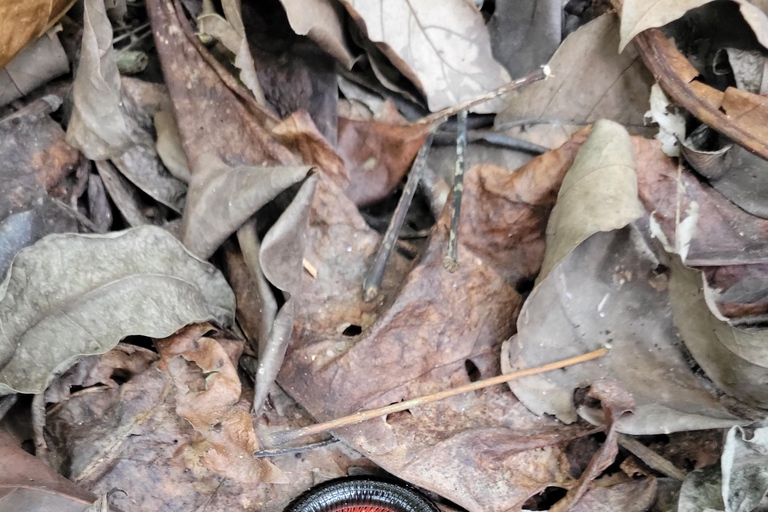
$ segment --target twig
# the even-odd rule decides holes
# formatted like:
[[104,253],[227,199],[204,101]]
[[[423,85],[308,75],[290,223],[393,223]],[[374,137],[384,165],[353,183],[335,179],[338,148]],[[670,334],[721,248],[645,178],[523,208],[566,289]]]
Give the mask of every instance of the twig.
[[374,262],[366,274],[363,285],[363,296],[365,301],[371,301],[378,295],[386,266],[398,238],[398,235],[418,186],[421,176],[426,165],[434,134],[437,124],[429,133],[423,145],[420,149],[414,161],[403,191],[391,220],[376,254]]
[[133,41],[129,44],[124,47],[117,50],[117,54],[123,53],[132,49],[149,36],[153,35],[153,31],[151,29],[146,32]]
[[618,444],[634,455],[650,468],[679,481],[684,481],[686,477],[686,473],[675,466],[669,461],[635,439],[623,434],[619,434],[618,439]]
[[50,466],[50,462],[47,444],[44,437],[44,430],[46,422],[46,413],[45,408],[46,404],[43,392],[35,395],[32,401],[31,411],[31,415],[33,431],[33,436],[35,447],[35,456]]
[[77,222],[78,222],[84,227],[94,233],[99,233],[99,228],[93,222],[83,214],[76,209],[71,207],[65,203],[57,199],[53,199],[53,203],[60,208],[64,210],[69,214],[73,216]]
[[144,24],[130,30],[124,34],[117,37],[113,38],[112,43],[113,45],[119,42],[140,32],[146,28],[150,27],[150,21]]
[[523,86],[546,78],[551,75],[551,69],[547,66],[543,66],[542,68],[521,78],[508,83],[488,93],[460,104],[455,105],[434,113],[417,121],[416,124],[430,124],[442,121],[464,110],[468,110],[477,105],[489,101],[519,88]]
[[453,189],[451,219],[450,226],[448,251],[444,262],[445,268],[450,272],[455,272],[458,268],[458,248],[459,226],[461,207],[461,202],[463,194],[463,181],[465,170],[465,157],[467,138],[467,131],[466,127],[467,115],[467,111],[463,110],[457,114],[457,130],[456,145],[457,155],[455,165],[455,169]]
[[[540,145],[502,133],[474,130],[467,130],[467,142],[485,142],[492,145],[511,150],[529,153],[535,155],[539,155],[549,151],[550,149]],[[434,145],[445,146],[456,144],[456,133],[452,131],[447,131],[439,130],[435,136]]]
[[278,446],[303,437],[322,433],[342,427],[356,424],[390,414],[436,402],[447,398],[507,382],[524,377],[535,375],[596,359],[608,353],[606,348],[602,348],[595,351],[575,357],[538,367],[523,370],[482,380],[452,389],[371,410],[357,412],[341,418],[296,429],[270,433],[265,439],[273,446]]
[[338,439],[334,438],[330,438],[325,440],[300,446],[296,447],[277,449],[255,451],[252,456],[258,458],[300,453],[324,447],[338,442]]

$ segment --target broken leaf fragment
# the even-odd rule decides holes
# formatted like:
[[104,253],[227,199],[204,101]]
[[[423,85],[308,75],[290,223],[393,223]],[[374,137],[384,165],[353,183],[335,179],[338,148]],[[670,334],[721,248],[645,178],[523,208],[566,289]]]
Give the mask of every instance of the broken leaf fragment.
[[0,287],[0,321],[4,334],[0,347],[0,395],[15,392],[39,394],[44,391],[53,376],[67,370],[80,356],[107,352],[127,335],[144,335],[158,338],[168,336],[185,325],[196,322],[214,321],[222,325],[230,324],[234,314],[234,295],[219,271],[190,254],[173,236],[159,228],[147,226],[103,235],[51,235],[19,253]]

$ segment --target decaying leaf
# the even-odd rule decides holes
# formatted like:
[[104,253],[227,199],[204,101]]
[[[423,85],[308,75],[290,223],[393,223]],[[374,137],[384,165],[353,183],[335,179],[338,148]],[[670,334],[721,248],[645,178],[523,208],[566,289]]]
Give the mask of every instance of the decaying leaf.
[[213,267],[189,254],[175,238],[162,229],[147,226],[105,235],[51,235],[16,256],[1,288],[0,318],[5,336],[0,352],[0,395],[13,392],[42,393],[54,374],[65,372],[82,355],[103,353],[115,346],[123,336],[138,334],[161,338],[190,323],[213,320],[225,326],[231,322],[234,312],[234,295],[221,274]]
[[355,61],[350,50],[344,31],[344,14],[342,6],[335,1],[327,0],[280,0],[285,10],[291,27],[297,34],[307,36],[346,67],[351,68]]
[[[614,211],[632,214],[606,218],[604,213],[595,212],[595,218],[581,224],[607,223],[615,220],[614,231],[593,234],[557,263],[546,277],[540,281],[523,306],[517,323],[518,333],[502,350],[502,364],[505,372],[546,363],[552,353],[568,356],[594,350],[605,343],[613,347],[606,357],[556,373],[524,378],[510,383],[510,387],[518,398],[536,414],[553,414],[566,423],[575,421],[578,415],[590,418],[589,408],[577,409],[573,401],[574,390],[588,385],[598,379],[610,379],[632,394],[636,403],[634,413],[618,421],[618,431],[635,434],[651,434],[729,426],[739,421],[720,405],[703,380],[695,375],[686,362],[686,356],[673,329],[665,275],[657,269],[664,265],[664,254],[658,255],[636,227],[618,228],[637,217],[637,195],[628,194],[626,189],[614,189],[612,201],[627,205]],[[572,209],[592,201],[589,197],[595,189],[584,188],[582,199],[571,198]],[[637,168],[651,164],[641,153],[635,152],[634,159]],[[581,226],[576,226],[577,240],[588,234]],[[560,246],[553,242],[546,247],[548,252]],[[625,152],[631,150],[625,145],[615,147]],[[569,212],[565,208],[561,215],[568,219]],[[575,164],[568,173],[580,170]],[[547,255],[545,261],[558,261]],[[554,214],[548,222],[557,222]],[[567,230],[560,235],[569,237]]]
[[[350,466],[373,468],[363,457],[337,445],[320,448],[297,455],[293,453],[269,458],[275,466],[241,451],[253,437],[251,422],[231,421],[246,412],[250,402],[247,386],[243,386],[244,394],[238,398],[234,395],[241,386],[234,375],[234,359],[242,348],[242,343],[216,336],[216,340],[200,337],[208,329],[200,324],[191,328],[196,331],[197,341],[188,330],[160,342],[168,370],[163,372],[156,363],[143,370],[136,367],[120,373],[123,383],[113,387],[89,387],[51,410],[48,418],[49,442],[62,462],[61,471],[84,487],[98,493],[106,493],[115,487],[125,492],[111,494],[110,502],[120,510],[140,509],[149,512],[184,512],[203,509],[228,510],[243,508],[268,512],[281,512],[289,500],[318,482],[345,475]],[[279,389],[272,389],[271,406],[265,410],[268,425],[259,425],[260,429],[279,429],[307,424],[311,419]],[[224,458],[229,465],[223,469],[225,474],[232,471],[246,477],[250,484],[227,478],[216,471],[225,447],[233,452]],[[252,482],[265,469],[273,476],[291,475],[285,483]],[[95,366],[108,370],[109,364],[101,361]],[[201,366],[216,367],[213,371],[204,371]],[[244,430],[234,433],[232,428],[239,425]],[[189,420],[204,431],[199,433]],[[252,469],[246,476],[239,470]],[[109,352],[98,359],[111,358]],[[233,399],[238,400],[234,406],[229,405]]]
[[[299,316],[278,382],[319,421],[362,409],[385,405],[468,382],[467,368],[476,368],[481,377],[498,373],[498,341],[512,332],[510,322],[523,300],[514,289],[515,283],[529,282],[539,270],[544,244],[544,220],[554,202],[555,192],[585,136],[581,134],[562,148],[539,157],[515,173],[493,166],[475,166],[465,178],[458,271],[451,275],[442,266],[448,235],[448,212],[439,221],[423,257],[404,278],[403,261],[388,268],[382,288],[382,302],[364,303],[360,286],[379,239],[367,228],[352,204],[323,180],[319,181],[307,232],[306,257],[318,268],[317,277],[303,276]],[[508,392],[493,388],[333,432],[389,472],[434,491],[472,511],[498,511],[514,509],[549,485],[569,488],[574,481],[554,463],[568,440],[585,434],[581,426],[570,427],[528,414]],[[350,325],[357,326],[361,334],[344,333]]]
[[293,331],[299,306],[306,239],[305,231],[318,180],[318,175],[314,175],[305,182],[294,199],[275,224],[266,234],[259,253],[259,263],[265,278],[274,286],[283,292],[286,301],[275,317],[270,330],[268,338],[259,341],[259,354],[258,369],[255,379],[254,410],[259,411],[282,365]]
[[589,137],[580,150],[571,168],[566,175],[558,192],[558,197],[547,224],[547,248],[538,281],[544,280],[553,267],[574,248],[594,233],[619,229],[639,218],[643,212],[637,196],[637,179],[635,173],[630,137],[622,125],[602,119],[595,124]]
[[187,157],[183,150],[178,128],[174,114],[169,105],[156,113],[154,117],[154,125],[157,135],[156,148],[158,155],[169,172],[178,179],[188,184],[191,180],[191,174]]
[[657,480],[653,476],[640,479],[632,480],[607,487],[596,485],[586,492],[579,502],[569,509],[570,512],[615,512],[620,510],[624,512],[645,512],[653,505],[657,498]]
[[136,187],[124,177],[107,161],[99,161],[95,163],[97,171],[102,179],[103,183],[109,194],[123,218],[130,227],[135,227],[143,225],[152,224],[152,222],[142,211],[145,206],[139,193]]
[[182,239],[187,248],[203,259],[209,258],[222,242],[239,228],[260,208],[281,192],[304,178],[311,168],[307,166],[295,167],[242,167],[231,168],[213,155],[202,155],[196,165],[196,170],[191,182],[188,197],[188,204],[184,211],[182,227]]
[[[681,17],[688,11],[702,6],[713,0],[660,0],[653,2],[649,2],[642,0],[612,0],[612,3],[621,5],[621,40],[618,51],[623,51],[627,44],[636,36],[647,29],[661,27]],[[734,0],[740,7],[742,15],[752,28],[761,44],[768,48],[768,15],[765,4],[760,0]]]
[[0,7],[0,46],[0,68],[6,65],[29,41],[41,36],[53,25],[57,19],[65,13],[74,2],[67,0],[31,0],[32,1],[6,3]]
[[364,205],[383,198],[399,183],[410,167],[411,163],[427,137],[430,127],[425,124],[396,124],[374,121],[356,121],[339,117],[338,150],[339,154],[344,160],[350,183],[346,191],[347,195],[358,205]]
[[644,114],[648,109],[648,99],[653,79],[646,69],[635,48],[631,46],[620,54],[616,53],[615,46],[618,42],[618,20],[614,14],[606,14],[581,27],[564,40],[548,64],[552,71],[552,78],[531,85],[518,93],[509,95],[506,108],[497,116],[495,123],[497,127],[502,127],[535,122],[549,122],[556,126],[543,125],[548,130],[558,130],[563,132],[561,140],[567,139],[574,130],[567,125],[581,125],[601,119],[607,119],[629,126],[642,126]]
[[112,45],[112,28],[105,9],[103,0],[88,0],[84,5],[83,34],[80,61],[76,72],[72,90],[74,107],[67,130],[67,141],[82,151],[91,160],[104,160],[120,154],[132,144],[131,136],[128,122],[120,107],[120,77],[115,61]]
[[[56,34],[49,34],[25,46],[20,53],[0,70],[0,107],[29,93],[38,87],[64,74],[69,72],[69,62],[62,46]],[[13,32],[18,31],[20,27],[14,27]],[[34,72],[29,71],[34,68]]]
[[[427,0],[401,0],[386,3],[386,14],[381,1],[363,2],[358,0],[344,0],[344,4],[352,17],[366,34],[398,69],[426,95],[430,110],[435,111],[474,98],[499,87],[511,80],[505,69],[494,60],[491,52],[489,36],[481,15],[474,6],[463,0],[446,0],[438,6]],[[504,103],[497,100],[486,103],[472,110],[478,112],[497,112]]]
[[[210,329],[209,325],[193,326],[181,331],[174,336],[158,342],[157,347],[161,357],[158,369],[169,373],[177,394],[175,409],[178,415],[187,420],[203,439],[195,443],[194,449],[200,456],[200,463],[207,468],[240,484],[287,483],[286,476],[265,459],[253,458],[252,453],[258,450],[259,445],[248,411],[248,403],[240,403],[241,386],[235,362],[242,352],[242,343],[231,341],[236,344],[234,352],[229,354],[220,341],[200,336]],[[189,365],[196,365],[202,373],[197,372]]]
[[649,118],[659,126],[659,131],[655,136],[656,139],[662,142],[662,151],[669,156],[674,157],[679,156],[680,152],[679,141],[685,140],[686,128],[686,122],[685,118],[682,114],[671,102],[662,89],[658,84],[654,84],[651,88],[650,97],[650,110],[644,115]]

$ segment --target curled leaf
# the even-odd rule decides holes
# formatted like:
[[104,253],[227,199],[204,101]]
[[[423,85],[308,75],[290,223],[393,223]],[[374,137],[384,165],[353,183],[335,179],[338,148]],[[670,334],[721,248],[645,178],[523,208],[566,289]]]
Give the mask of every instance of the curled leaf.
[[4,335],[0,343],[0,395],[15,392],[42,394],[54,374],[64,372],[82,355],[101,354],[115,346],[121,338],[130,335],[144,335],[158,338],[167,336],[189,323],[211,320],[227,326],[233,319],[235,296],[218,270],[193,256],[172,235],[159,228],[146,226],[104,235],[51,235],[18,254],[0,288],[0,323]]

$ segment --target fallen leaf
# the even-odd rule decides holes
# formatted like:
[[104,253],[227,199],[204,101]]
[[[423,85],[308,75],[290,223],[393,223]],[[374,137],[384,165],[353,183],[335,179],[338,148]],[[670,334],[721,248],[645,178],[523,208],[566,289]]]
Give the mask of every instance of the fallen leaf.
[[196,443],[195,449],[200,455],[200,463],[213,472],[242,484],[277,483],[287,483],[287,477],[266,459],[253,458],[252,454],[260,448],[248,411],[248,404],[240,404],[241,386],[237,371],[236,363],[242,351],[242,342],[236,342],[236,352],[230,356],[218,340],[201,336],[211,327],[204,325],[190,327],[165,340],[158,341],[156,345],[161,357],[158,369],[169,373],[177,394],[175,409],[178,415],[187,420],[203,439]]
[[88,205],[90,218],[94,223],[99,233],[106,233],[112,225],[113,220],[111,208],[109,203],[104,185],[100,177],[96,174],[90,174],[88,184]]
[[549,217],[547,228],[547,248],[537,282],[546,278],[552,268],[574,248],[595,233],[620,229],[643,215],[642,207],[637,197],[637,178],[635,174],[630,137],[622,125],[602,119],[595,124],[588,138],[579,151],[559,190],[557,201]]
[[170,108],[164,108],[155,114],[154,119],[154,126],[157,134],[156,149],[158,155],[169,172],[176,178],[188,184],[191,180],[191,173],[189,169],[189,164],[186,155],[183,150],[180,137],[177,123],[174,115]]
[[85,509],[84,512],[109,512],[108,497],[109,495],[105,494],[100,497],[90,506]]
[[[0,70],[0,106],[3,106],[31,92],[35,89],[64,74],[69,73],[69,62],[62,46],[56,34],[51,33],[29,44],[17,55]],[[14,31],[18,31],[20,27],[14,27]]]
[[556,0],[550,0],[531,2],[520,2],[513,0],[496,1],[492,15],[487,24],[494,57],[503,64],[511,76],[518,77],[526,75],[548,62],[560,44],[563,31],[563,3]]
[[137,188],[117,171],[109,161],[97,161],[95,164],[97,171],[102,179],[104,185],[118,210],[130,228],[154,223],[146,217],[142,210],[147,207],[140,195]]
[[653,477],[641,478],[643,479],[632,480],[607,487],[596,486],[587,491],[585,495],[568,511],[573,512],[613,512],[619,510],[626,512],[645,512],[653,505],[657,497],[657,479]]
[[281,0],[292,29],[299,35],[304,35],[315,42],[349,70],[355,62],[344,30],[345,17],[343,8],[338,3],[328,0],[313,0],[309,1]]
[[669,96],[701,121],[745,148],[768,160],[768,147],[765,142],[768,138],[768,99],[730,87],[724,93],[697,80],[699,73],[674,45],[659,29],[649,29],[637,36],[635,43],[646,65]]
[[[380,302],[364,303],[360,286],[378,241],[340,190],[318,183],[308,229],[305,257],[318,268],[317,278],[303,275],[300,310],[278,383],[319,421],[429,393],[469,382],[468,370],[486,376],[498,373],[498,341],[512,333],[510,322],[523,300],[513,287],[530,282],[538,271],[544,247],[544,222],[555,199],[555,191],[585,136],[580,135],[560,149],[543,155],[515,173],[494,166],[476,167],[466,173],[460,237],[459,270],[451,275],[442,266],[448,238],[449,211],[444,213],[422,258],[406,276],[407,263],[396,255],[385,276]],[[497,511],[514,509],[549,485],[569,488],[574,480],[554,462],[564,452],[566,442],[589,431],[582,426],[566,427],[554,421],[529,415],[510,393],[496,387],[333,432],[390,473],[438,493],[471,511]]]
[[373,121],[356,121],[339,117],[338,152],[345,163],[350,182],[345,194],[358,205],[365,205],[386,197],[401,180],[409,169],[414,158],[426,139],[431,126],[423,124],[408,124],[402,125]]
[[653,137],[662,142],[662,151],[670,157],[675,157],[679,156],[681,150],[679,141],[685,140],[686,126],[686,120],[681,110],[675,107],[658,84],[654,84],[651,88],[650,97],[650,110],[644,115],[649,118],[659,126],[659,132]]
[[692,356],[710,379],[721,389],[753,406],[764,407],[768,404],[768,395],[762,383],[768,376],[768,352],[765,347],[768,334],[763,330],[743,331],[718,318],[710,311],[703,287],[703,278],[700,271],[687,268],[677,260],[673,260],[669,286],[674,323]]
[[[661,27],[681,17],[688,11],[702,6],[713,0],[661,0],[651,3],[640,0],[622,0],[612,3],[621,5],[621,40],[619,46],[620,53],[634,37],[647,29]],[[763,5],[760,0],[734,0],[740,7],[742,15],[752,28],[761,44],[768,49],[768,16]]]
[[721,477],[719,468],[714,466],[702,469],[691,472],[681,486],[679,496],[676,512],[698,512],[702,511],[711,512],[722,512],[724,509],[721,486]]
[[147,226],[105,235],[52,235],[24,250],[16,257],[1,288],[0,313],[5,334],[5,343],[0,346],[0,393],[43,393],[54,374],[66,371],[80,356],[107,352],[124,336],[138,334],[162,338],[189,323],[213,320],[225,326],[231,322],[234,312],[234,295],[221,274],[211,266],[188,253],[178,241],[162,229]]
[[2,6],[0,10],[0,20],[2,20],[0,31],[3,35],[0,41],[0,68],[4,67],[28,42],[41,36],[52,26],[54,22],[68,10],[74,2],[67,0],[33,0],[28,2],[8,4]]
[[80,59],[74,79],[72,91],[74,106],[67,130],[67,142],[81,151],[91,160],[104,160],[120,154],[130,147],[132,143],[129,124],[120,107],[120,76],[115,62],[114,51],[112,47],[112,28],[106,13],[103,0],[89,0],[84,3],[83,34]]
[[[386,17],[380,2],[362,2],[355,0],[344,0],[343,3],[363,32],[403,74],[425,94],[431,111],[436,111],[476,97],[495,89],[511,80],[505,69],[493,59],[490,46],[490,39],[481,14],[474,6],[463,0],[448,0],[436,6],[425,0],[399,1],[387,4]],[[486,113],[499,111],[503,103],[497,100],[475,107],[472,111]]]
[[239,228],[259,209],[281,192],[302,180],[312,168],[307,166],[295,167],[249,167],[243,166],[231,168],[213,155],[202,155],[196,163],[196,171],[192,178],[188,195],[188,203],[185,209],[182,224],[182,240],[189,250],[203,259],[208,259],[221,244],[225,240]]
[[[267,512],[281,512],[289,500],[321,481],[346,475],[351,466],[374,469],[373,465],[357,454],[338,445],[322,447],[296,455],[292,453],[270,457],[274,466],[291,478],[284,484],[252,483],[245,484],[222,476],[203,464],[215,445],[219,447],[231,442],[237,447],[253,433],[250,421],[244,425],[243,436],[235,435],[223,424],[217,433],[217,419],[210,415],[217,408],[225,409],[225,414],[240,415],[251,404],[247,387],[234,408],[228,406],[239,383],[231,378],[235,363],[229,360],[243,345],[217,337],[218,347],[203,337],[198,349],[185,350],[181,345],[189,342],[174,336],[162,342],[172,351],[181,352],[181,356],[165,355],[173,371],[161,371],[155,363],[140,373],[123,372],[124,382],[117,387],[88,387],[48,412],[48,442],[57,454],[56,460],[65,461],[60,470],[85,488],[101,494],[117,488],[125,492],[112,494],[110,501],[121,510],[139,509],[149,512],[181,512],[201,509],[224,510],[242,508]],[[311,420],[303,410],[277,388],[272,390],[270,403],[275,406],[264,409],[268,425],[260,425],[259,429],[281,429],[305,425]],[[238,450],[231,455],[231,469],[253,466],[266,459],[254,459]],[[211,441],[195,430],[190,422],[177,414],[177,407],[195,421],[212,421],[206,434]],[[185,354],[205,365],[222,362],[221,371],[204,372],[197,362],[186,362]],[[207,382],[215,383],[217,392],[222,383],[227,384],[221,399],[211,392]],[[200,406],[189,412],[188,405],[200,395]],[[109,368],[109,363],[101,362],[96,367]],[[204,326],[196,335],[205,334]],[[98,358],[110,358],[110,352]],[[251,479],[262,471],[255,471]]]
[[319,178],[314,174],[304,183],[292,202],[265,236],[259,254],[259,261],[264,277],[274,286],[283,292],[286,301],[276,315],[269,333],[269,337],[259,342],[259,353],[258,370],[256,374],[253,409],[259,411],[267,397],[268,392],[283,365],[285,354],[292,337],[302,286],[302,266],[305,250],[305,231],[308,217]]
[[[648,108],[648,100],[653,79],[646,69],[633,45],[620,54],[615,53],[614,45],[618,43],[618,20],[615,14],[605,14],[581,27],[565,39],[548,64],[552,72],[551,78],[531,85],[520,92],[511,94],[506,98],[507,106],[496,118],[495,125],[499,128],[524,123],[550,123],[555,126],[544,126],[548,130],[566,131],[567,126],[560,128],[559,125],[581,125],[605,118],[630,127],[642,127],[644,115]],[[564,132],[564,138],[570,137],[570,132]]]

